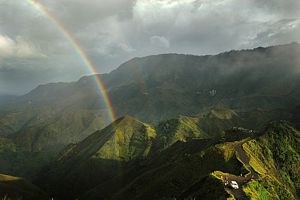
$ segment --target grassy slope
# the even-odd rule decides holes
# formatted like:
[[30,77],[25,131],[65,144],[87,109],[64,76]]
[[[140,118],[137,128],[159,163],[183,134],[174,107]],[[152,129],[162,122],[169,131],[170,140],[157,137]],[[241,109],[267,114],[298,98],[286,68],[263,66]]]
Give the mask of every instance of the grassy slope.
[[209,138],[209,136],[205,134],[203,134],[199,127],[198,122],[199,124],[199,119],[197,118],[182,116],[181,116],[177,119],[173,119],[162,122],[157,125],[156,129],[157,133],[156,148],[160,150],[166,149],[178,141],[186,142],[188,140],[192,138]]
[[[0,170],[5,173],[20,176],[26,176],[26,178],[33,178],[40,167],[48,163],[67,142],[76,141],[80,138],[76,137],[76,132],[83,130],[84,124],[90,124],[82,119],[91,114],[79,111],[72,116],[72,113],[67,112],[59,117],[57,121],[53,124],[42,126],[33,124],[31,128],[27,128],[24,132],[17,134],[16,137],[9,140],[14,147],[9,150],[5,147],[5,151],[0,151],[3,165],[0,165]],[[186,141],[192,138],[204,138],[224,136],[225,130],[234,127],[244,127],[252,129],[258,129],[270,120],[279,119],[290,119],[289,112],[282,110],[267,111],[257,110],[249,112],[239,112],[228,109],[213,109],[212,111],[193,117],[182,116],[177,119],[168,120],[159,124],[155,127],[157,138],[152,142],[155,147],[151,153],[168,147],[177,141]],[[133,149],[123,149],[123,155],[117,155],[120,147],[113,144],[106,144],[106,151],[104,147],[101,153],[104,159],[106,152],[110,153],[112,147],[114,149],[115,157],[122,156],[128,159],[132,156],[134,157]],[[61,131],[68,131],[68,134],[60,137]],[[61,127],[65,127],[64,130],[56,128],[59,123]],[[81,137],[87,136],[87,132],[83,131]],[[91,125],[90,132],[97,128]],[[117,139],[121,137],[120,133],[116,138]],[[124,151],[132,152],[128,154]]]
[[185,143],[178,142],[159,154],[147,160],[141,162],[138,166],[143,166],[142,170],[138,168],[133,168],[120,176],[104,184],[100,185],[89,192],[82,198],[87,199],[99,199],[103,198],[122,199],[167,199],[195,197],[197,199],[226,199],[229,195],[224,191],[222,183],[209,174],[216,170],[224,170],[233,173],[240,173],[242,166],[237,160],[234,155],[234,147],[237,143],[215,144],[214,140],[203,140],[191,140]]
[[234,140],[242,139],[251,136],[251,134],[247,134],[247,129],[251,129],[254,131],[259,131],[264,125],[270,121],[283,119],[287,119],[291,118],[291,114],[287,111],[283,110],[273,110],[271,111],[255,110],[247,112],[240,112],[235,110],[229,109],[213,109],[208,112],[203,113],[193,117],[181,116],[177,119],[173,119],[161,122],[156,126],[157,136],[156,144],[156,148],[161,149],[167,148],[179,140],[184,142],[192,138],[220,138],[226,137],[226,130],[232,130],[232,128],[239,129],[239,127],[245,127],[240,131],[236,131],[241,137],[231,138]]
[[124,116],[126,117],[121,118],[119,123],[116,124],[115,132],[112,138],[103,145],[96,153],[92,158],[98,158],[112,160],[117,160],[128,161],[135,158],[142,157],[146,157],[150,151],[152,142],[156,136],[156,132],[151,126],[141,122],[129,116]]
[[[162,166],[169,165],[164,161],[172,158],[171,167],[178,158],[183,160],[186,156],[181,148],[173,148],[179,141],[183,142],[187,142],[186,148],[195,148],[192,138],[206,138],[214,131],[219,134],[226,132],[225,138],[225,141],[233,141],[242,139],[254,135],[248,133],[248,129],[242,129],[238,131],[234,129],[224,130],[237,125],[246,124],[248,119],[253,117],[253,113],[246,114],[229,110],[214,110],[198,117],[186,117],[182,116],[178,119],[168,120],[161,123],[156,127],[153,127],[128,116],[121,118],[111,125],[106,128],[91,135],[77,145],[72,145],[63,152],[62,152],[59,160],[48,172],[46,179],[50,179],[54,177],[50,182],[59,182],[56,177],[64,176],[65,178],[62,182],[68,186],[63,186],[73,196],[98,185],[102,185],[111,178],[120,176],[122,181],[117,181],[117,188],[122,188],[119,183],[130,181],[135,178],[146,172],[138,167],[147,165],[146,169],[151,171]],[[218,170],[231,171],[228,166],[235,167],[231,162],[235,158],[234,148],[238,143],[232,142],[228,142],[213,147],[213,151],[204,163],[207,163],[206,170],[202,175],[207,177],[209,173]],[[268,121],[269,117],[277,118],[279,112],[272,114],[260,111],[254,111],[259,113],[263,120]],[[168,180],[165,176],[173,170],[165,172],[163,170],[155,173],[163,173],[157,177],[164,177]],[[150,168],[149,163],[139,162],[140,159],[150,159]],[[203,156],[209,152],[193,152]],[[214,123],[216,127],[212,129],[207,128],[206,125],[212,126]],[[183,173],[178,169],[170,177],[177,173]],[[251,119],[250,122],[256,124],[257,120]],[[234,163],[240,168],[241,166],[235,161]],[[55,188],[50,188],[51,191],[55,191]],[[196,168],[190,170],[195,172]],[[207,124],[203,124],[204,120]],[[105,191],[109,191],[108,187]]]
[[269,124],[263,135],[244,143],[244,141],[234,142],[229,142],[217,144],[211,143],[207,140],[192,140],[185,143],[176,143],[160,153],[133,166],[122,174],[108,182],[100,185],[91,190],[83,196],[86,199],[99,199],[103,198],[114,199],[180,199],[184,198],[189,199],[225,199],[231,197],[225,191],[218,178],[213,175],[216,171],[220,171],[232,174],[246,173],[246,169],[242,165],[236,158],[235,149],[236,146],[242,144],[250,159],[250,164],[254,170],[258,172],[258,179],[252,180],[244,186],[243,190],[248,197],[252,199],[299,199],[299,132],[284,122],[274,122]]
[[124,117],[120,118],[106,128],[91,135],[77,145],[70,151],[66,154],[61,156],[60,160],[62,160],[62,162],[66,162],[66,160],[77,160],[91,158],[95,158],[111,160],[118,160],[127,161],[131,159],[136,157],[147,156],[151,147],[152,141],[156,136],[155,130],[149,125],[141,122],[129,116]]
[[259,199],[299,199],[300,195],[300,169],[299,165],[300,161],[300,132],[291,127],[290,125],[284,122],[279,123],[275,122],[267,127],[264,135],[255,140],[252,140],[243,145],[244,148],[250,156],[250,164],[260,175],[260,179],[256,181],[252,181],[244,190],[250,197],[254,198],[262,197]]
[[[42,177],[37,181],[47,188],[49,186],[48,190],[52,191],[60,196],[70,197],[96,185],[100,182],[103,182],[122,172],[122,170],[127,161],[147,156],[151,148],[153,139],[156,137],[155,131],[152,127],[133,118],[128,116],[120,118],[108,127],[91,135],[81,142],[65,150],[60,156],[59,160],[41,173]],[[64,188],[63,191],[59,189]],[[65,192],[67,189],[68,193]]]
[[65,181],[78,185],[68,189],[72,193],[78,193],[80,190],[73,188],[84,186],[88,188],[104,182],[110,178],[124,173],[123,170],[127,170],[129,164],[137,159],[145,159],[150,152],[151,155],[166,149],[179,141],[186,142],[196,138],[208,138],[208,135],[202,133],[202,131],[199,127],[199,118],[181,116],[179,119],[175,119],[162,122],[158,126],[154,128],[131,117],[127,116],[121,118],[111,125],[101,131],[95,133],[88,137],[77,145],[71,146],[62,152],[58,163],[58,167],[49,171],[58,171],[52,175],[55,177],[63,174],[66,178]]

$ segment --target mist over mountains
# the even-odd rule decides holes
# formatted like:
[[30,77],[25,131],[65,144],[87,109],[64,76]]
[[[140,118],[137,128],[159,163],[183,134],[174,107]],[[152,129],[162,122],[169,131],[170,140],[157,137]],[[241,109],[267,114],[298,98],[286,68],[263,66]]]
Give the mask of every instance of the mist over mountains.
[[[264,195],[270,199],[299,199],[299,137],[300,73],[300,45],[296,43],[291,44],[222,53],[217,55],[200,56],[176,54],[163,54],[131,59],[110,73],[83,77],[79,81],[64,83],[51,83],[39,86],[24,96],[0,98],[0,173],[26,177],[46,192],[37,191],[41,197],[47,193],[58,199],[156,199],[200,199],[253,198]],[[103,98],[99,98],[99,93],[93,76],[99,76],[104,84],[112,106],[118,119],[111,123]],[[237,192],[224,187],[222,177],[227,176],[233,178],[241,174],[254,173],[256,178],[249,180],[246,175],[241,180],[242,188]],[[9,194],[11,185],[2,188],[0,175],[0,195],[2,190]],[[34,194],[37,189],[29,186],[29,193]],[[22,181],[21,190],[28,184]],[[20,180],[14,176],[6,179]],[[27,199],[26,194],[21,192],[20,195]],[[284,192],[280,188],[287,188]]]
[[14,95],[0,95],[0,106],[2,104],[6,104],[15,99],[17,97]]

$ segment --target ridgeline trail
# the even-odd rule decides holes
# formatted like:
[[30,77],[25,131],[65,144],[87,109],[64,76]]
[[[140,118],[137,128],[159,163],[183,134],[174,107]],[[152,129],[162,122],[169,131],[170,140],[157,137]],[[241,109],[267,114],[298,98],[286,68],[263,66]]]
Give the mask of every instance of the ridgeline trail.
[[238,183],[239,187],[238,189],[226,188],[234,197],[235,199],[240,200],[247,200],[249,199],[246,195],[243,190],[243,186],[253,179],[257,179],[258,178],[258,174],[255,171],[251,166],[249,162],[251,160],[250,159],[243,148],[243,144],[250,140],[251,139],[248,139],[242,143],[237,145],[235,148],[236,157],[237,157],[240,162],[244,165],[249,172],[246,175],[242,176],[231,175],[231,174],[225,177],[225,178],[228,182],[232,181],[236,181]]

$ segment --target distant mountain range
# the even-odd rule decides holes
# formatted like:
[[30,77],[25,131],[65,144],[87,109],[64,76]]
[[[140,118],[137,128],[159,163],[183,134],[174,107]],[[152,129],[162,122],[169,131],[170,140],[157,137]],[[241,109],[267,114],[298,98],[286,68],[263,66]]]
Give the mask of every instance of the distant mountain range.
[[[252,50],[232,51],[213,56],[198,56],[169,54],[135,58],[123,64],[117,69],[108,74],[100,75],[117,116],[130,115],[148,123],[155,123],[167,119],[176,118],[180,115],[192,116],[216,108],[225,108],[246,111],[257,109],[266,110],[294,108],[300,103],[300,79],[299,62],[300,44],[293,44],[263,48],[257,48]],[[93,76],[82,77],[79,81],[70,83],[53,83],[40,86],[24,96],[19,97],[2,108],[0,119],[0,136],[4,137],[11,136],[20,138],[23,147],[31,151],[53,148],[59,146],[64,146],[71,142],[78,142],[93,132],[102,128],[110,123],[107,116],[107,111],[103,102],[100,102]]]
[[[39,86],[27,94],[4,102],[0,108],[0,173],[26,177],[56,199],[148,199],[200,199],[253,198],[263,195],[270,199],[299,199],[299,167],[300,91],[300,70],[299,66],[300,44],[294,44],[227,52],[212,56],[199,56],[172,54],[157,55],[132,59],[110,73],[99,75],[104,84],[118,119],[111,123],[104,103],[99,96],[93,76],[86,76],[75,82],[65,83],[53,83]],[[237,191],[224,187],[224,177],[237,179],[244,186]],[[0,194],[4,194],[6,190],[2,183],[0,178]],[[237,178],[241,172],[244,176]]]

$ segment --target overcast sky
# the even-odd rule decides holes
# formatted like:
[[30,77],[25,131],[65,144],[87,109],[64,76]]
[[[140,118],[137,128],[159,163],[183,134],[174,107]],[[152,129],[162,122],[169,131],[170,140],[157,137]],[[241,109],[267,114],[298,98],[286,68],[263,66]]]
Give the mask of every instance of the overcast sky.
[[[42,4],[75,38],[93,62],[99,73],[109,72],[133,57],[164,53],[178,53],[202,55],[207,54],[215,54],[233,49],[242,49],[288,43],[295,41],[300,41],[300,0],[294,0],[56,0],[35,0]],[[29,4],[27,0],[0,0],[0,94],[22,94],[42,83],[77,80],[80,76],[92,73],[85,66],[68,41],[55,25],[46,17]]]

